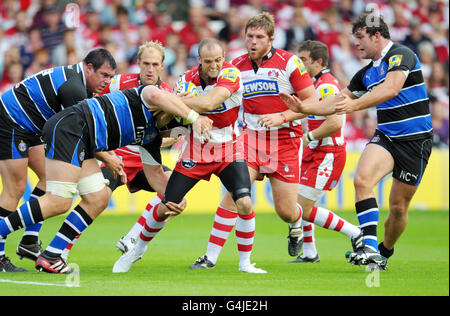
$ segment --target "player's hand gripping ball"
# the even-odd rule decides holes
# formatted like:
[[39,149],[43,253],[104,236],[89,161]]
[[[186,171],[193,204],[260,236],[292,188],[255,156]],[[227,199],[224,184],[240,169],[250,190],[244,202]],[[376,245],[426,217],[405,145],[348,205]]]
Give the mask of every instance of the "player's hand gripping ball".
[[[191,96],[195,97],[199,96],[199,91],[196,85],[191,82],[185,81],[180,78],[177,82],[177,84],[175,88],[176,94],[189,93],[188,95]],[[185,125],[189,125],[185,120],[177,116],[175,116],[175,118],[180,124]]]

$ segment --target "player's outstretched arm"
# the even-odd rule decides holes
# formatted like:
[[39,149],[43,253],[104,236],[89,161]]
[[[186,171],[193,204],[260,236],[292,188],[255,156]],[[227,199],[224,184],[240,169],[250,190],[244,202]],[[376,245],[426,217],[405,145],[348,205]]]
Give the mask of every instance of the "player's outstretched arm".
[[198,96],[196,97],[190,96],[183,98],[183,102],[196,111],[200,113],[211,111],[217,108],[231,96],[231,92],[227,88],[223,87],[215,87],[210,90],[207,94]]
[[326,116],[335,113],[335,104],[343,98],[339,95],[327,98],[325,100],[318,102],[302,102],[297,96],[288,94],[284,92],[280,92],[279,95],[283,101],[292,111],[308,115],[317,115]]
[[187,124],[192,124],[194,131],[203,136],[206,140],[210,140],[210,130],[211,130],[213,121],[205,116],[201,116],[194,110],[188,106],[177,96],[166,91],[161,90],[154,86],[147,86],[143,88],[142,97],[146,104],[149,110],[154,111],[160,110],[180,117],[186,120]]
[[358,99],[352,99],[353,94],[346,88],[342,91],[346,91],[345,98],[336,103],[335,110],[337,114],[350,113],[352,112],[369,108],[385,102],[397,96],[401,90],[406,80],[406,77],[403,71],[392,71],[387,74],[384,82],[377,86],[369,93],[367,93]]

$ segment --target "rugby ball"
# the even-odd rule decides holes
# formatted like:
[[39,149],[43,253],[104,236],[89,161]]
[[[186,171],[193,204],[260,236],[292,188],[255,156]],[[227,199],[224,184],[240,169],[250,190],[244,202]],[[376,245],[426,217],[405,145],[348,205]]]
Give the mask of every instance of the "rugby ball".
[[189,94],[195,97],[196,97],[199,95],[199,91],[196,85],[191,82],[180,80],[177,83],[176,89],[176,93],[179,94],[186,92],[189,92]]
[[[185,81],[180,78],[177,82],[175,90],[177,95],[178,94],[189,92],[189,95],[195,97],[199,96],[199,91],[196,85],[191,82]],[[181,117],[175,116],[175,120],[179,123],[184,126],[189,124],[183,119]]]

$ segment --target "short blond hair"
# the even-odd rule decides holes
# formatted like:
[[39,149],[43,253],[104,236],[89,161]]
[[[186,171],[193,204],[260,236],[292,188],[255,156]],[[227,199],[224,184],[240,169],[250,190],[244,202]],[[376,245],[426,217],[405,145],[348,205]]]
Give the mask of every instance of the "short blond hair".
[[265,30],[269,37],[270,37],[274,36],[275,26],[275,20],[273,15],[267,12],[263,12],[261,13],[256,15],[249,19],[246,25],[245,30],[245,34],[249,28],[262,28]]
[[137,54],[137,58],[139,61],[144,51],[148,49],[152,49],[157,51],[161,54],[162,60],[162,62],[164,62],[165,56],[165,49],[161,42],[157,41],[149,41],[139,46],[139,49]]

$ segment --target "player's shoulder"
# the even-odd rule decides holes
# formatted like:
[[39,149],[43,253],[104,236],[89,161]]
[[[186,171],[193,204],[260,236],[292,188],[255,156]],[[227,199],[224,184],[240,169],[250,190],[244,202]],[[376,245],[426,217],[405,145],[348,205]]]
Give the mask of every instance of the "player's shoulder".
[[198,86],[201,84],[200,81],[199,71],[199,67],[197,66],[187,71],[183,76],[185,81],[191,82]]
[[247,53],[233,59],[230,63],[240,70],[245,69],[245,67],[252,67],[248,52]]
[[317,80],[316,85],[316,86],[323,85],[332,85],[337,87],[340,88],[340,85],[338,81],[330,72],[326,72]]
[[168,91],[170,92],[172,91],[172,87],[167,83],[165,81],[161,81],[160,88],[162,90]]
[[410,55],[408,56],[415,55],[415,54],[410,48],[404,45],[398,44],[393,44],[392,46],[386,54],[384,58],[385,59],[387,59],[393,56],[398,55]]

